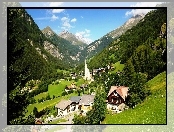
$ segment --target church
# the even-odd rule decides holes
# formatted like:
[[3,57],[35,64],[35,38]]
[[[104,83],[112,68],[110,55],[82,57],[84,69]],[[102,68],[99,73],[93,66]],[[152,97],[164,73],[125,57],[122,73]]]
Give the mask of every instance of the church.
[[86,80],[93,81],[92,75],[91,75],[86,63],[86,58],[85,61],[85,74],[84,79]]

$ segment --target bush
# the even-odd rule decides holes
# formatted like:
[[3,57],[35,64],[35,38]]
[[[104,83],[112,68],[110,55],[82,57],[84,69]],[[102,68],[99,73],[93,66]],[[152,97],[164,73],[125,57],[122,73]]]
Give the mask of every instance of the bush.
[[50,100],[51,98],[49,94],[48,94],[46,98],[46,100]]
[[33,113],[35,116],[36,118],[38,114],[38,111],[36,107],[33,108]]
[[65,90],[63,93],[62,91],[62,96],[68,95],[67,94],[67,92]]
[[55,95],[53,95],[53,100],[55,97]]

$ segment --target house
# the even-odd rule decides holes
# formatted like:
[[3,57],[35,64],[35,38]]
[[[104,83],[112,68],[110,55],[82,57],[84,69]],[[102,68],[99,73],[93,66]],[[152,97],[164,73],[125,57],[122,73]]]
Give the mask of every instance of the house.
[[99,69],[93,69],[92,74],[92,75],[96,75],[97,74]]
[[84,89],[88,87],[88,84],[83,84],[79,87],[82,89]]
[[118,111],[119,105],[124,104],[127,96],[128,94],[128,92],[129,88],[124,86],[111,86],[111,87],[107,96],[107,109],[114,110]]
[[73,74],[72,79],[76,79],[76,75],[74,75]]
[[81,99],[79,103],[79,110],[83,110],[84,113],[85,111],[85,113],[93,108],[92,107],[92,106],[94,102],[94,99],[95,95],[82,95]]
[[72,96],[70,99],[72,103],[71,106],[72,110],[71,108],[71,111],[77,111],[79,108],[79,103],[81,99],[81,96]]
[[70,86],[66,86],[65,91],[67,92],[71,90],[76,90],[76,86],[73,82]]
[[66,115],[72,111],[70,111],[71,109],[71,105],[72,101],[70,100],[62,100],[55,106],[57,109],[57,114],[58,116],[62,116]]

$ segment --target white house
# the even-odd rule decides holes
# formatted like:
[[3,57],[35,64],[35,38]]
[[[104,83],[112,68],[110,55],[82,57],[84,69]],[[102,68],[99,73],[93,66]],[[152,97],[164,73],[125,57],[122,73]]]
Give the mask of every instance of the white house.
[[55,106],[57,109],[57,115],[60,116],[64,116],[71,112],[70,109],[71,111],[71,105],[72,101],[68,100],[62,100]]

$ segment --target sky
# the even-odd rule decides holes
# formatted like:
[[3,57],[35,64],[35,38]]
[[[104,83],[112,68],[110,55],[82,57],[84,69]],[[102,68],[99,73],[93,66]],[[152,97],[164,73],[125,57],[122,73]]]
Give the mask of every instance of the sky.
[[[31,15],[35,22],[41,30],[46,27],[49,26],[54,32],[58,34],[64,30],[66,30],[74,34],[80,35],[82,36],[91,42],[101,38],[103,36],[122,25],[131,17],[139,13],[146,13],[151,10],[147,9],[54,9],[54,7],[91,7],[91,3],[89,2],[35,2],[20,2],[20,4],[24,7],[53,7],[52,9],[26,9],[27,12]],[[121,7],[147,7],[151,6],[152,7],[157,5],[155,4],[160,4],[160,2],[152,2],[154,3],[146,2],[125,2],[127,3],[121,2],[104,2],[100,2],[100,4],[94,1],[93,6],[96,7],[114,7],[112,6]]]

